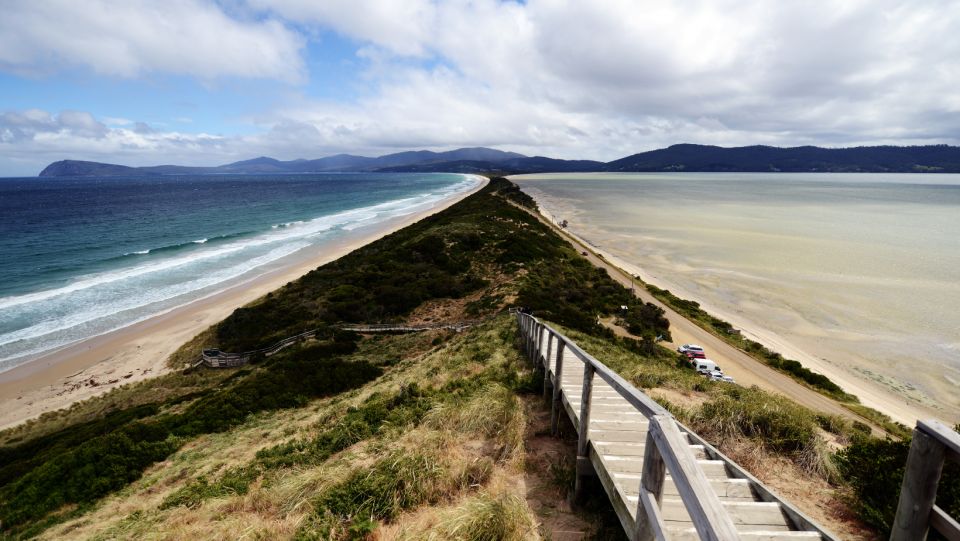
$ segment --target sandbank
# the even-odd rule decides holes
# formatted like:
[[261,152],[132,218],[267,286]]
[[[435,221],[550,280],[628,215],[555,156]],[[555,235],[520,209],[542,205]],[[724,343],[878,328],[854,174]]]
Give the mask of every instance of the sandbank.
[[[645,282],[661,288],[673,290],[680,297],[697,301],[706,312],[730,323],[745,336],[788,358],[797,360],[809,369],[824,375],[836,383],[847,392],[857,396],[862,404],[877,410],[910,427],[914,426],[918,419],[944,418],[944,413],[914,402],[883,387],[824,361],[799,346],[754,322],[700,300],[670,284],[662,283],[644,270],[641,265],[627,261],[603,249],[604,239],[588,239],[567,228],[565,233],[594,252],[601,255],[606,262],[631,276],[636,276]],[[756,385],[767,390],[778,392],[814,409],[828,412],[837,412],[834,407],[827,409],[824,401],[807,393],[798,393],[796,382],[744,354],[738,356],[726,350],[733,347],[716,338],[710,355],[722,365],[726,373],[734,376],[741,385]],[[692,332],[688,325],[676,326],[674,317],[670,320],[675,345],[690,341],[706,342],[703,332]],[[534,189],[527,192],[537,200],[542,215],[553,224],[558,220],[544,207],[544,194]],[[639,291],[641,298],[658,305],[663,305],[644,291]]]

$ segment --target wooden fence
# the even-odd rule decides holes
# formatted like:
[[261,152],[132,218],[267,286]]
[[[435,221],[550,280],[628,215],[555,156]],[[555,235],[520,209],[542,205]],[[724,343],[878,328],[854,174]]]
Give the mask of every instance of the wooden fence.
[[951,460],[960,465],[960,434],[936,420],[918,422],[914,431],[901,490],[898,508],[890,539],[894,541],[909,541],[926,539],[928,531],[932,528],[948,541],[960,541],[960,523],[935,504],[935,500],[943,467],[946,460]]
[[[575,499],[582,499],[585,484],[594,476],[598,477],[629,537],[634,540],[692,539],[728,540],[747,539],[782,540],[791,539],[835,539],[833,536],[677,421],[665,409],[561,333],[529,314],[516,312],[525,353],[544,374],[544,395],[551,401],[551,429],[557,433],[560,412],[566,411],[578,433]],[[664,496],[668,473],[670,487],[669,506]],[[642,466],[637,467],[631,458],[642,456]]]
[[[291,345],[313,338],[319,332],[315,329],[286,338],[266,348],[238,353],[223,352],[218,349],[204,349],[199,360],[190,367],[191,369],[201,364],[213,368],[227,368],[241,366],[247,364],[254,356],[261,355],[268,357]],[[420,332],[430,330],[452,330],[460,332],[478,323],[477,321],[467,321],[452,323],[434,323],[415,325],[389,324],[343,324],[336,327],[342,330],[363,333],[394,332]]]

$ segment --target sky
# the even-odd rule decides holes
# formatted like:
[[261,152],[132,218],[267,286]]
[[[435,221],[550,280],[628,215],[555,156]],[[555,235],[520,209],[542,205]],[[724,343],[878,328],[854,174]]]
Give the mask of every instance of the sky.
[[371,156],[411,149],[444,150],[468,146],[485,146],[550,157],[609,160],[678,143],[785,146],[960,143],[960,2],[953,0],[529,0],[525,1],[341,0],[4,0],[0,14],[0,176],[33,176],[53,160],[76,159],[135,165],[215,165],[265,155],[281,159],[316,158],[342,152]]

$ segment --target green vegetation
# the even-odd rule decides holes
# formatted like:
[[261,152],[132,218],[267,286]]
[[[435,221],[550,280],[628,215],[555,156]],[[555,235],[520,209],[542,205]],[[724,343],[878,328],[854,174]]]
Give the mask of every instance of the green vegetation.
[[442,517],[440,530],[443,539],[455,541],[521,541],[527,539],[537,529],[524,502],[519,496],[512,494],[490,494],[484,493],[468,500]]
[[[481,317],[503,310],[502,300],[514,296],[519,302],[587,332],[604,333],[593,318],[630,302],[629,295],[603,272],[592,268],[558,237],[523,210],[503,203],[505,199],[528,208],[533,202],[508,181],[495,179],[477,194],[448,209],[345,256],[239,310],[186,346],[174,359],[186,358],[199,347],[215,346],[231,352],[258,348],[307,329],[319,329],[316,340],[240,369],[213,375],[179,375],[142,384],[137,397],[117,398],[130,390],[114,392],[92,403],[113,403],[103,414],[85,408],[81,423],[48,423],[36,430],[4,435],[15,444],[0,449],[0,519],[6,532],[17,535],[30,535],[88,509],[106,495],[132,483],[148,468],[199,436],[234,429],[255,413],[303,407],[317,398],[341,393],[377,378],[397,360],[386,355],[374,360],[357,355],[359,336],[334,330],[333,323],[398,321],[428,300],[470,298],[470,312]],[[449,401],[436,399],[431,393],[409,390],[385,399],[377,397],[338,418],[339,423],[311,438],[294,440],[263,450],[252,464],[233,467],[213,477],[200,476],[163,500],[163,507],[196,506],[200,502],[227,494],[243,494],[265,471],[323,463],[328,457],[356,443],[378,437],[385,426],[416,426],[431,406]],[[637,324],[663,327],[644,329],[645,336],[666,332],[666,323],[641,309]],[[530,384],[514,374],[501,381],[511,388]],[[529,269],[547,261],[555,273],[529,273]],[[456,397],[470,385],[460,382],[462,389],[444,388],[437,392]],[[190,380],[191,384],[176,384],[176,378]]]
[[[520,539],[537,536],[535,522],[522,496],[503,480],[524,471],[526,415],[522,396],[542,387],[516,351],[516,324],[503,312],[508,305],[529,307],[638,387],[666,394],[665,405],[684,422],[731,454],[742,444],[759,453],[785,457],[802,470],[841,484],[823,437],[825,431],[853,444],[836,459],[868,516],[885,517],[887,502],[873,500],[882,484],[895,482],[876,472],[902,466],[899,443],[870,439],[857,424],[813,413],[773,394],[708,381],[678,361],[676,354],[656,344],[656,336],[669,337],[668,323],[661,309],[639,301],[521,207],[533,208],[533,201],[508,181],[495,178],[485,189],[446,210],[320,268],[242,309],[197,337],[173,358],[179,365],[203,346],[235,351],[255,349],[308,329],[318,329],[317,338],[239,369],[171,374],[118,390],[0,437],[0,517],[4,534],[12,537],[53,536],[136,538],[161,532],[168,537],[236,538],[362,539],[382,525],[409,519],[411,538]],[[419,334],[366,336],[335,330],[339,322],[376,323],[432,316],[439,306],[444,316],[485,320],[465,333],[438,331]],[[619,338],[596,320],[615,315],[637,339]],[[547,472],[561,484],[570,481],[572,461]],[[720,321],[708,323],[728,340],[737,340]],[[419,522],[415,515],[428,505],[437,509],[432,517]],[[693,302],[684,305],[702,323],[705,316]],[[810,373],[808,384],[830,388]],[[790,372],[793,362],[779,359],[779,367]]]
[[[867,436],[856,436],[850,445],[838,454],[838,464],[842,475],[851,488],[850,503],[862,520],[884,533],[890,532],[895,517],[906,463],[911,441],[909,437],[902,440],[880,439]],[[960,517],[960,465],[947,461],[940,480],[936,504],[953,517]],[[955,429],[960,431],[960,424]]]
[[[140,476],[146,467],[165,458],[188,439],[203,434],[222,431],[237,425],[249,415],[259,411],[301,406],[310,398],[338,393],[357,386],[378,376],[382,370],[367,363],[350,363],[334,358],[337,353],[353,349],[356,345],[350,339],[298,348],[272,362],[269,370],[257,371],[219,390],[198,398],[181,413],[161,413],[157,405],[143,406],[109,416],[102,421],[85,425],[87,438],[79,440],[65,434],[46,447],[32,441],[6,451],[9,460],[3,471],[22,475],[0,487],[0,519],[6,528],[15,527],[37,520],[68,504],[89,505],[101,497],[126,485]],[[105,424],[112,421],[122,423],[118,425]]]

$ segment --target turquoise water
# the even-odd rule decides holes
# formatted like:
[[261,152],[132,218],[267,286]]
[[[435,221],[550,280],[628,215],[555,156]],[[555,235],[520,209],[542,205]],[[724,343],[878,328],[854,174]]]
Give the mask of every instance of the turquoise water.
[[450,174],[327,174],[319,175],[252,175],[115,178],[28,178],[0,179],[0,372],[57,347],[116,329],[212,294],[280,267],[287,258],[305,250],[317,251],[356,229],[429,208],[455,193],[476,186],[475,178]]
[[570,222],[571,229],[609,253],[638,267],[652,282],[700,302],[743,328],[764,330],[783,338],[793,349],[925,404],[960,412],[960,239],[960,175],[674,173],[670,174],[610,174],[528,175],[514,178],[551,213]]

